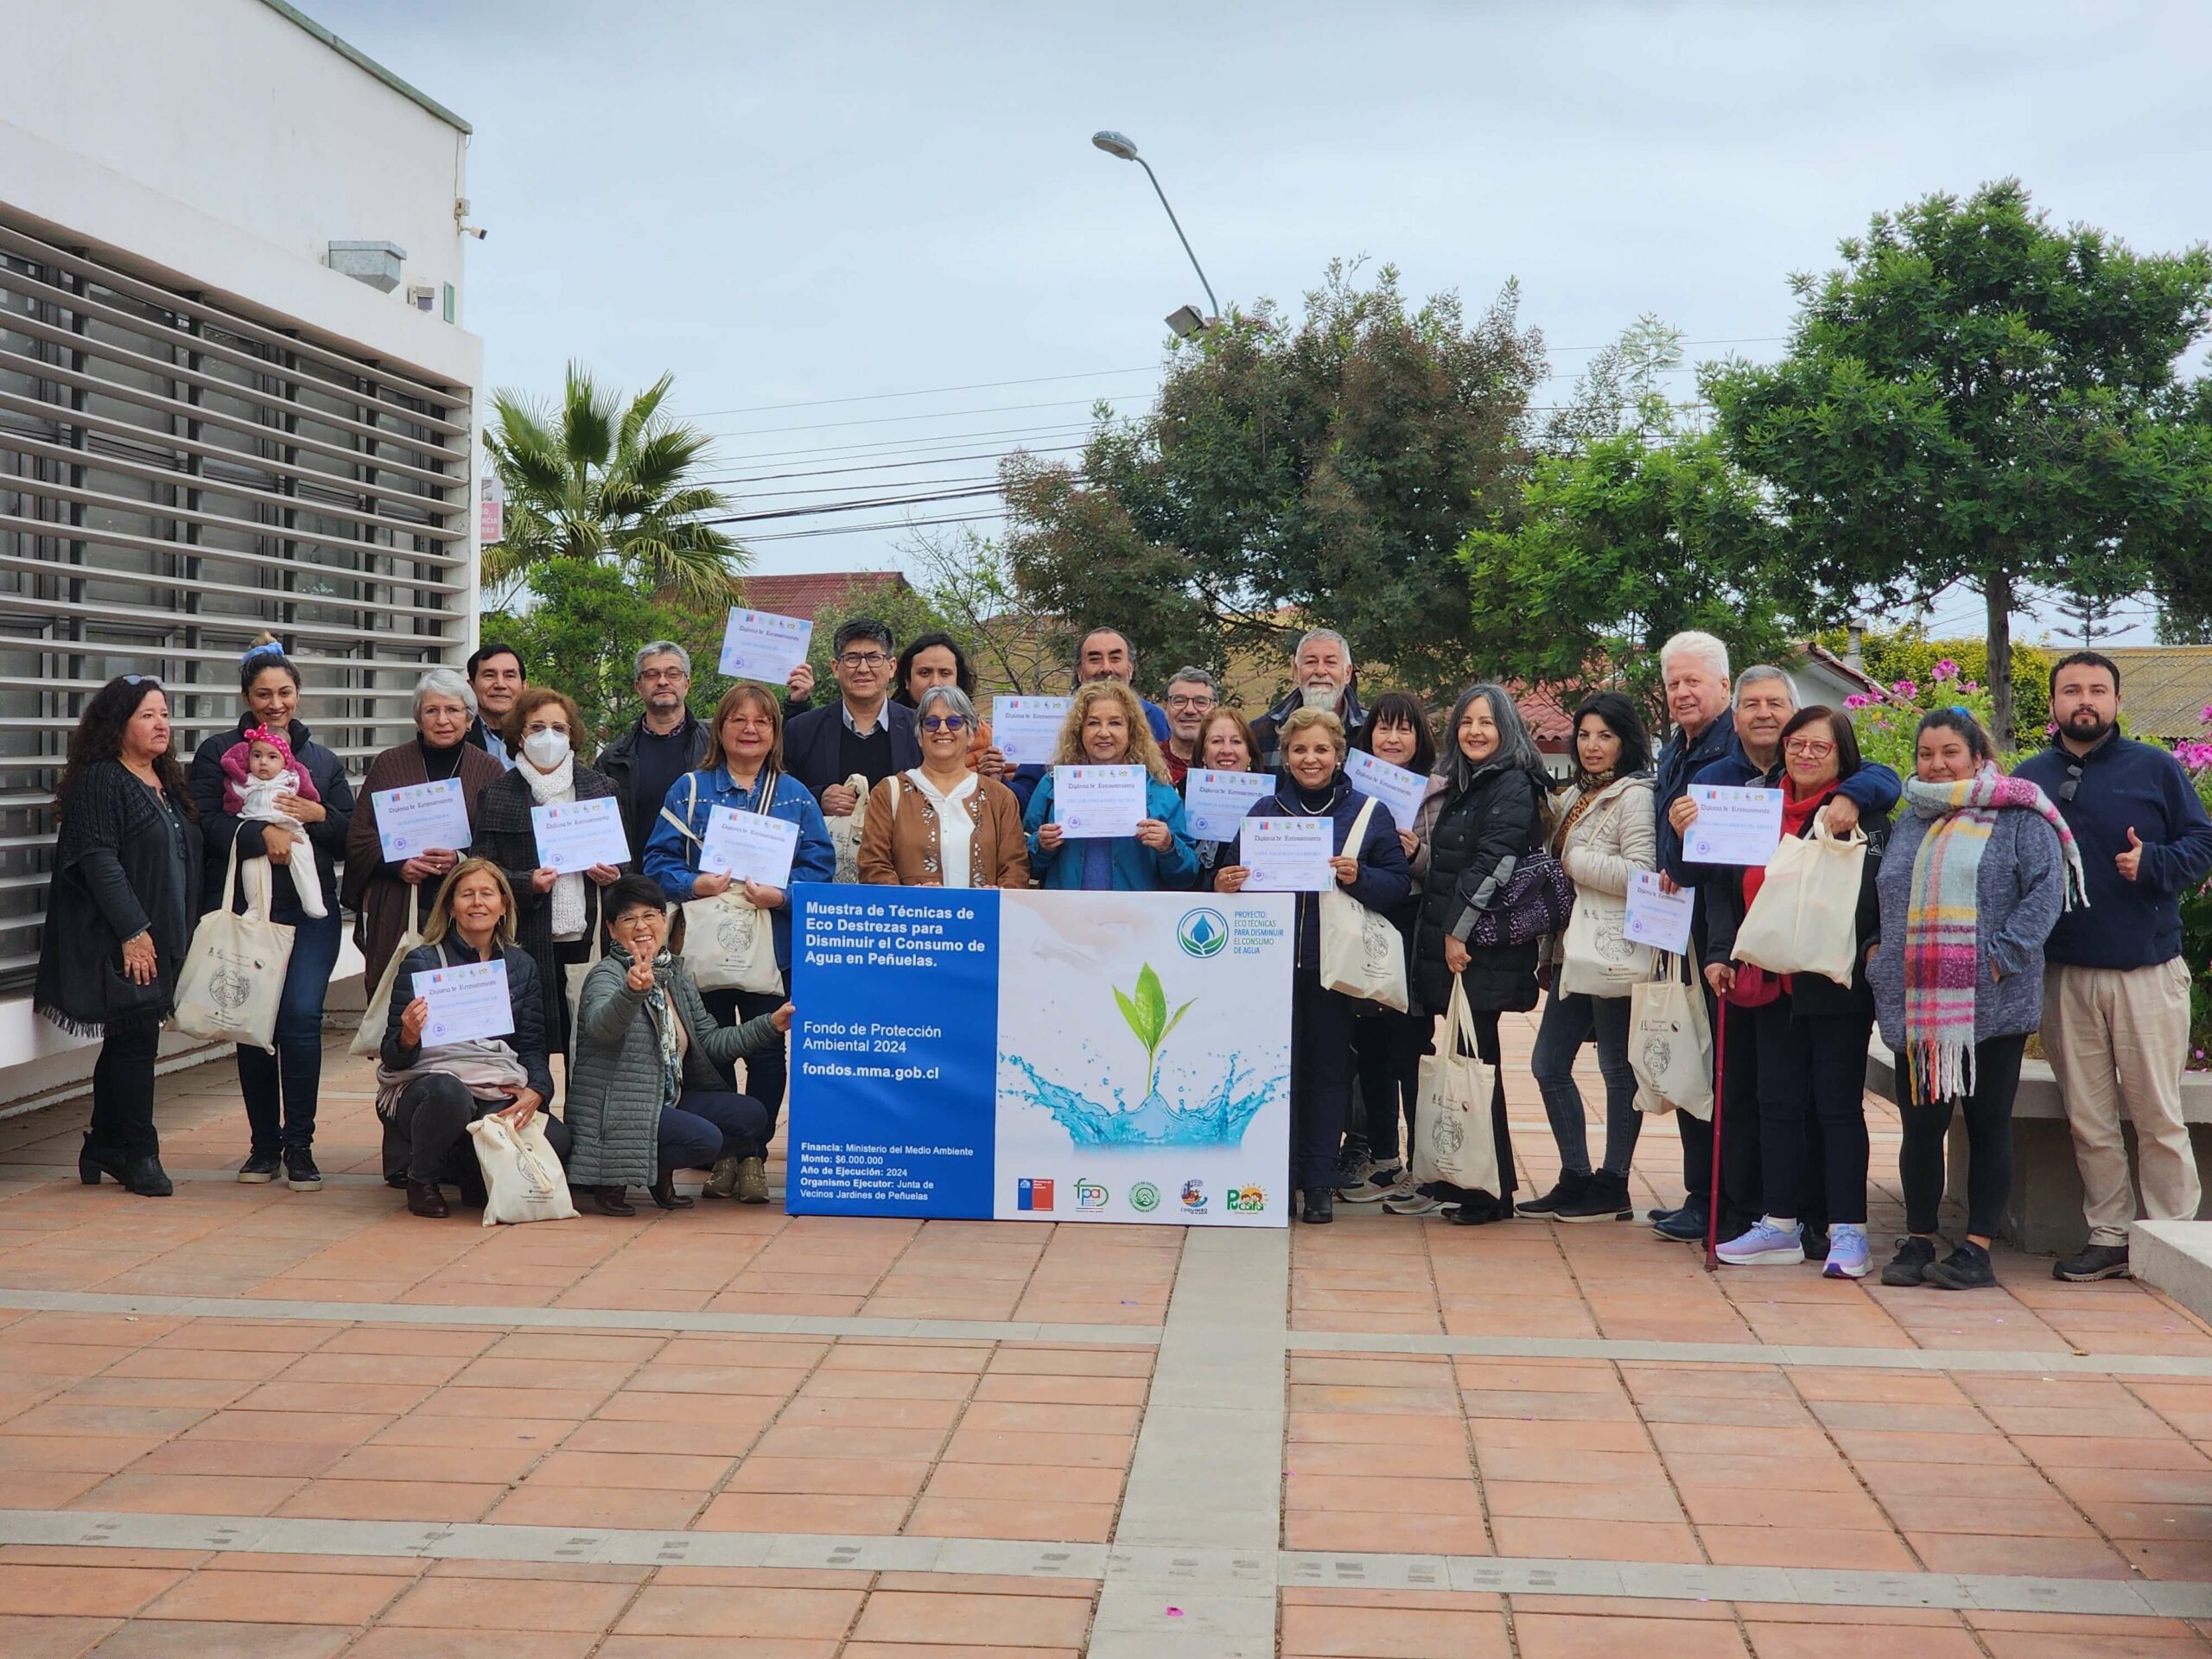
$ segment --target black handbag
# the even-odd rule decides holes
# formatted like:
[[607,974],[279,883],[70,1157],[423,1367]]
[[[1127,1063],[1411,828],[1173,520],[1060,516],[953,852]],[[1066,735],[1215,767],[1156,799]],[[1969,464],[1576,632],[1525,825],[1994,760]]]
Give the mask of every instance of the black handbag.
[[1536,853],[1521,863],[1488,908],[1478,913],[1472,931],[1471,944],[1487,947],[1522,945],[1565,930],[1573,909],[1574,888],[1561,862],[1547,853]]

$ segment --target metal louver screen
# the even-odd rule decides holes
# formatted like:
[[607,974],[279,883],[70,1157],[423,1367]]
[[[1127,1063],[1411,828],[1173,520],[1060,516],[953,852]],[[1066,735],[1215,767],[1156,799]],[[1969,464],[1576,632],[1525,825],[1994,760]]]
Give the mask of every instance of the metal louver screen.
[[428,385],[322,343],[283,318],[233,312],[39,238],[0,215],[0,988],[26,984],[37,955],[53,828],[48,803],[69,733],[88,695],[117,673],[154,672],[164,682],[184,753],[238,715],[237,658],[264,628],[285,641],[305,678],[301,718],[359,774],[369,757],[410,731],[412,685],[423,666],[460,661],[467,640],[471,399],[467,390]]

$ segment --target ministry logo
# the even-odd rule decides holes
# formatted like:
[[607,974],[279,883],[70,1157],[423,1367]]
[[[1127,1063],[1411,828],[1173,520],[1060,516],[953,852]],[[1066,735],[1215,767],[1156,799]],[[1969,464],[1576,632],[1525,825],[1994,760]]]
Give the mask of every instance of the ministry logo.
[[1228,937],[1227,921],[1218,911],[1210,908],[1199,908],[1185,912],[1179,923],[1176,940],[1184,953],[1194,958],[1205,959],[1219,955],[1225,947]]

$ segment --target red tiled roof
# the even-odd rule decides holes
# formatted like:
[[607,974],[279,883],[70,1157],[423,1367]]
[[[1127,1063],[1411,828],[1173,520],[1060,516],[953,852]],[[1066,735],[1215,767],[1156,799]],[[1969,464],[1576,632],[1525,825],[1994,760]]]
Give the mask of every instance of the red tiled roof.
[[747,607],[810,621],[821,608],[843,597],[852,588],[907,587],[906,578],[899,572],[878,570],[810,573],[747,576],[743,583]]

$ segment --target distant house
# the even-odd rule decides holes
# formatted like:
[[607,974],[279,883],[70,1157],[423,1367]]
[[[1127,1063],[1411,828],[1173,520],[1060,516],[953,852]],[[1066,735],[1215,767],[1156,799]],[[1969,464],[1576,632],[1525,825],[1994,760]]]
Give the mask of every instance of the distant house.
[[749,608],[811,622],[822,609],[843,600],[849,594],[882,588],[895,592],[912,591],[905,576],[897,571],[866,570],[747,576],[744,579],[745,604]]
[[1863,667],[1811,639],[1800,642],[1795,657],[1784,664],[1796,683],[1799,706],[1825,705],[1840,709],[1849,696],[1862,696],[1885,701],[1889,690],[1866,672]]
[[2212,704],[2212,645],[2107,646],[2100,649],[2120,667],[2123,724],[2129,734],[2143,740],[2166,742],[2202,739],[2207,734],[2202,710]]

